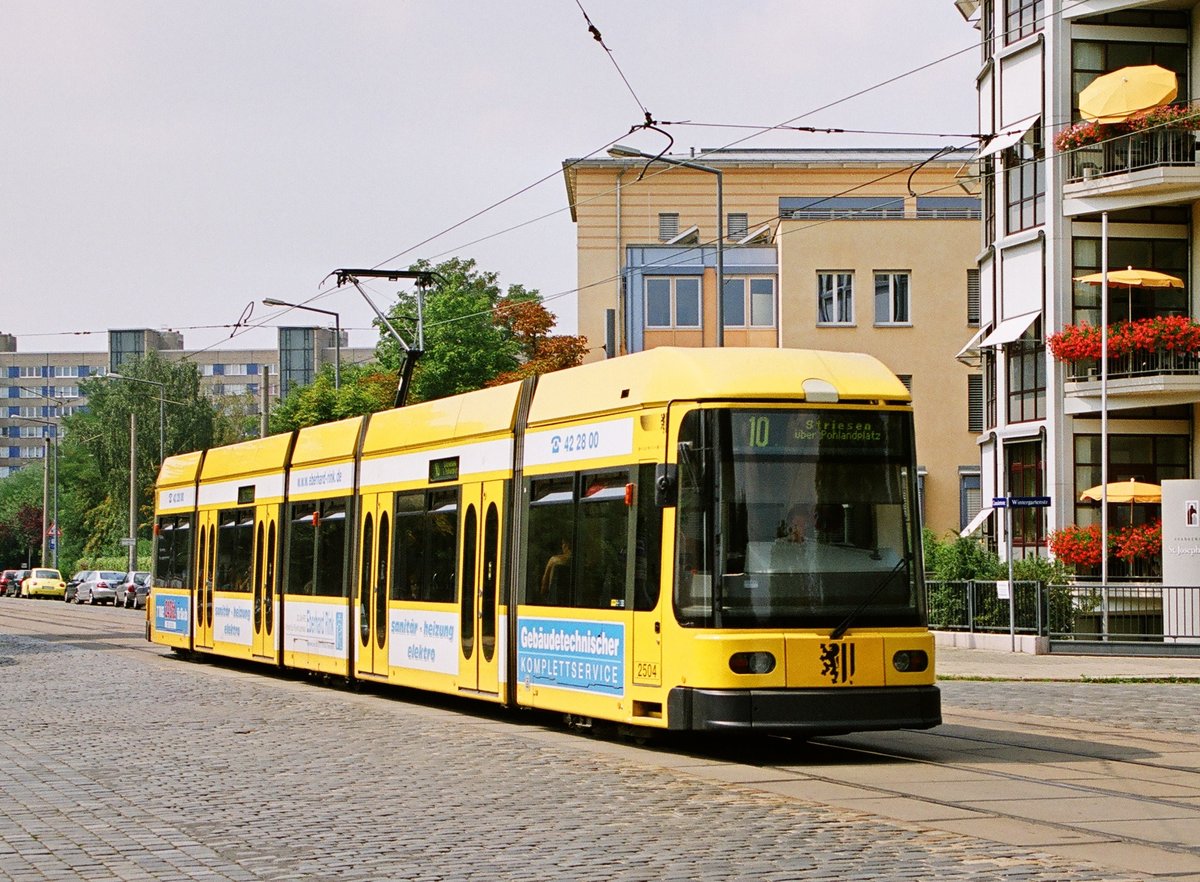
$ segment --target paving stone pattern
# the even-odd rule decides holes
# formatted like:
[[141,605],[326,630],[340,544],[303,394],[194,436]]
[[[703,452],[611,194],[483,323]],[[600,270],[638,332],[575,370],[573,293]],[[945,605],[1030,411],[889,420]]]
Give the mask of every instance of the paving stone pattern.
[[547,737],[541,728],[375,695],[350,692],[152,655],[0,635],[0,696],[0,880],[178,880],[551,880],[890,880],[931,879],[1095,880],[1127,878],[1060,859],[911,825],[887,824],[867,814],[806,803],[647,764],[622,763],[582,736]]
[[1195,683],[1116,683],[940,681],[944,705],[964,708],[1011,713],[1031,713],[1066,719],[1107,724],[1122,723],[1138,729],[1185,733],[1200,733],[1200,690]]

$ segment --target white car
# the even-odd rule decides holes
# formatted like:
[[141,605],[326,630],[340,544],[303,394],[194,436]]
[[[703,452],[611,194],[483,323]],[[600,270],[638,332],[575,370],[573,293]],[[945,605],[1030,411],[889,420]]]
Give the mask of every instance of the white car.
[[125,573],[113,571],[89,571],[86,576],[77,586],[75,600],[77,604],[89,603],[96,604],[115,603],[116,590],[118,585],[123,581]]

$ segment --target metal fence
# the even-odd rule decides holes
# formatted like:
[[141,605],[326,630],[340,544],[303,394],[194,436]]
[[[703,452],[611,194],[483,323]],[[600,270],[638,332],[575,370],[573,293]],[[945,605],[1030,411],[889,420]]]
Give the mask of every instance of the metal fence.
[[1079,147],[1069,153],[1068,182],[1072,182],[1126,173],[1144,168],[1163,166],[1187,166],[1196,164],[1196,135],[1190,131],[1167,130],[1136,132],[1111,139],[1102,143]]
[[1039,582],[1013,582],[1010,600],[1003,583],[988,581],[935,581],[927,583],[930,628],[938,630],[1020,634],[1047,637],[1052,641],[1099,642],[1114,644],[1155,644],[1189,653],[1200,652],[1200,587],[1173,587],[1152,583],[1046,585]]

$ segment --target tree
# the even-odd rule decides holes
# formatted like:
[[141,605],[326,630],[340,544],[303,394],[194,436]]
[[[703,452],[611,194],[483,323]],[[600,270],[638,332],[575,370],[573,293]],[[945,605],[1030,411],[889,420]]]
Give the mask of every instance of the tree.
[[138,433],[137,453],[138,523],[149,524],[153,509],[153,489],[161,463],[159,455],[159,388],[151,383],[161,383],[164,402],[164,456],[206,448],[214,443],[216,423],[214,404],[201,392],[199,372],[194,362],[167,362],[154,352],[121,365],[122,376],[152,381],[148,383],[98,377],[82,380],[81,390],[88,400],[87,409],[64,418],[65,436],[60,471],[60,515],[66,513],[62,529],[75,540],[82,538],[82,554],[111,553],[128,530],[128,491],[130,480],[130,413],[137,413]]
[[[522,366],[536,359],[535,365],[547,366],[578,362],[571,344],[562,347],[548,332],[552,319],[541,304],[538,292],[514,283],[503,295],[497,283],[497,274],[478,271],[473,260],[454,258],[434,266],[422,261],[411,269],[432,271],[435,282],[424,295],[425,350],[415,369],[409,400],[424,401],[482,388],[503,375],[512,380],[539,371],[534,368],[517,375]],[[389,319],[410,344],[415,341],[417,306],[415,294],[402,293],[389,312]],[[376,350],[381,368],[395,372],[399,370],[402,355],[399,345],[385,332]]]
[[397,381],[395,375],[384,373],[375,365],[357,365],[341,366],[341,389],[335,388],[333,366],[326,363],[312,384],[292,389],[287,397],[273,409],[270,418],[270,429],[272,433],[291,431],[303,427],[370,413],[389,408],[394,404]]
[[41,464],[29,466],[0,481],[0,560],[29,563],[40,562],[40,550],[42,546],[43,492],[43,468]]
[[486,385],[499,385],[581,364],[588,350],[586,336],[552,335],[549,332],[554,323],[554,317],[539,300],[522,298],[515,299],[510,296],[501,301],[495,312],[494,322],[504,328],[517,345],[520,363],[515,369],[503,372],[492,379]]

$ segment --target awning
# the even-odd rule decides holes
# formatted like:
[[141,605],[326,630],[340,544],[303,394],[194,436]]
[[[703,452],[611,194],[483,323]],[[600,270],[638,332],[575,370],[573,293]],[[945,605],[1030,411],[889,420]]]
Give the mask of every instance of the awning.
[[1017,316],[1003,321],[986,337],[979,344],[980,348],[1008,344],[1022,336],[1040,315],[1040,311]]
[[985,507],[980,510],[967,526],[960,533],[960,537],[967,537],[978,531],[983,524],[993,513],[994,509],[990,507]]
[[979,357],[980,341],[987,330],[987,325],[977,331],[958,352],[955,356],[956,360],[969,366],[978,366]]
[[996,135],[979,149],[974,158],[978,159],[998,153],[1017,144],[1022,140],[1040,116],[1036,115],[1003,127],[1004,131]]

